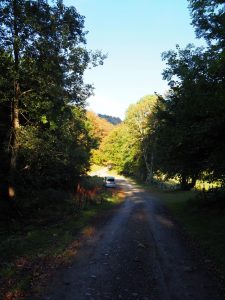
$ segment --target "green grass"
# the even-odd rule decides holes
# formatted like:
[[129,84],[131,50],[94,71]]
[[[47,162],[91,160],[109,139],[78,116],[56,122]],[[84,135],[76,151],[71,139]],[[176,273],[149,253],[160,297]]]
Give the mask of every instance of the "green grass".
[[[23,292],[29,290],[34,277],[38,278],[38,273],[42,274],[42,265],[53,264],[53,267],[65,263],[74,258],[68,250],[77,238],[79,233],[91,224],[93,218],[100,215],[104,216],[105,212],[119,204],[121,202],[121,198],[118,193],[103,189],[101,192],[101,197],[102,201],[97,201],[96,203],[85,205],[82,210],[78,210],[74,203],[73,199],[66,199],[69,195],[65,194],[65,199],[62,198],[63,194],[61,192],[59,200],[55,195],[53,203],[47,199],[40,199],[39,208],[36,212],[31,210],[31,207],[27,208],[27,212],[31,215],[26,214],[25,219],[16,220],[5,224],[1,222],[0,239],[0,286],[5,287],[3,293],[10,292],[15,295],[19,294],[23,295]],[[0,290],[0,299],[4,298]],[[46,197],[51,197],[48,192]],[[48,205],[44,204],[48,200]]]
[[197,191],[163,191],[155,188],[151,189],[164,203],[179,222],[187,233],[188,233],[215,265],[216,269],[225,277],[225,211],[216,206],[201,205],[196,197]]

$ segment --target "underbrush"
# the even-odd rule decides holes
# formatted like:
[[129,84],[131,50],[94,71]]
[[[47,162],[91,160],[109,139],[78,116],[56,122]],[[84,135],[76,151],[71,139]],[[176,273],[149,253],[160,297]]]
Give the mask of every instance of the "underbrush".
[[64,191],[51,188],[40,190],[37,192],[31,191],[29,196],[19,198],[17,205],[18,212],[3,216],[0,221],[0,299],[22,299],[26,292],[36,288],[38,281],[44,281],[46,276],[60,265],[68,262],[73,258],[78,246],[74,246],[77,234],[81,232],[91,221],[96,216],[100,215],[104,216],[108,210],[121,202],[123,197],[122,191],[117,190],[105,189],[102,185],[102,179],[97,177],[92,178],[86,177],[80,181],[79,185],[80,189],[76,187],[74,191]]

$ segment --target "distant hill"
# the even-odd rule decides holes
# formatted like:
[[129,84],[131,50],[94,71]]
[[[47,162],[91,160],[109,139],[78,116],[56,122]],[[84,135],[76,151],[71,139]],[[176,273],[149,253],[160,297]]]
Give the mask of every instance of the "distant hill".
[[119,117],[115,117],[103,114],[98,114],[99,117],[106,120],[110,123],[114,125],[120,124],[122,121]]

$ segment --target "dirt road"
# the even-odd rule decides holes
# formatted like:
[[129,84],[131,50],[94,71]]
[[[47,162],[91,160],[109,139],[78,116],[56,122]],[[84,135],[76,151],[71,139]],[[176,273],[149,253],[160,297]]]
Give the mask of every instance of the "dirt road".
[[127,199],[120,209],[108,221],[102,228],[97,230],[95,234],[86,240],[80,250],[73,265],[62,273],[53,283],[45,300],[80,300],[85,299],[101,300],[105,299],[182,300],[212,300],[223,299],[214,280],[190,249],[182,234],[158,200],[152,195],[124,180],[118,180],[127,192]]

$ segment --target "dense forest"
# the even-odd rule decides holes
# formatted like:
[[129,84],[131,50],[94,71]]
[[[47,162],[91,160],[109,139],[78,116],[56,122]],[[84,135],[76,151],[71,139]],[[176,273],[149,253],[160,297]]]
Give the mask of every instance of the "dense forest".
[[155,176],[178,179],[183,190],[193,188],[197,179],[215,181],[224,187],[225,181],[225,57],[225,21],[224,2],[217,0],[211,1],[189,0],[189,7],[197,36],[206,40],[206,46],[200,48],[190,45],[183,49],[177,45],[176,49],[165,52],[161,55],[167,66],[163,73],[163,78],[167,80],[170,88],[166,95],[147,95],[128,108],[124,122],[115,117],[94,114],[86,111],[86,100],[93,92],[93,86],[83,83],[83,76],[85,69],[103,64],[106,56],[99,51],[91,51],[86,48],[86,32],[84,26],[84,17],[79,14],[75,7],[66,7],[61,0],[50,4],[46,1],[0,1],[0,158],[0,190],[1,202],[14,204],[17,194],[46,187],[71,188],[78,179],[88,171],[91,162],[114,166],[119,172],[138,177],[149,182],[153,181]]

